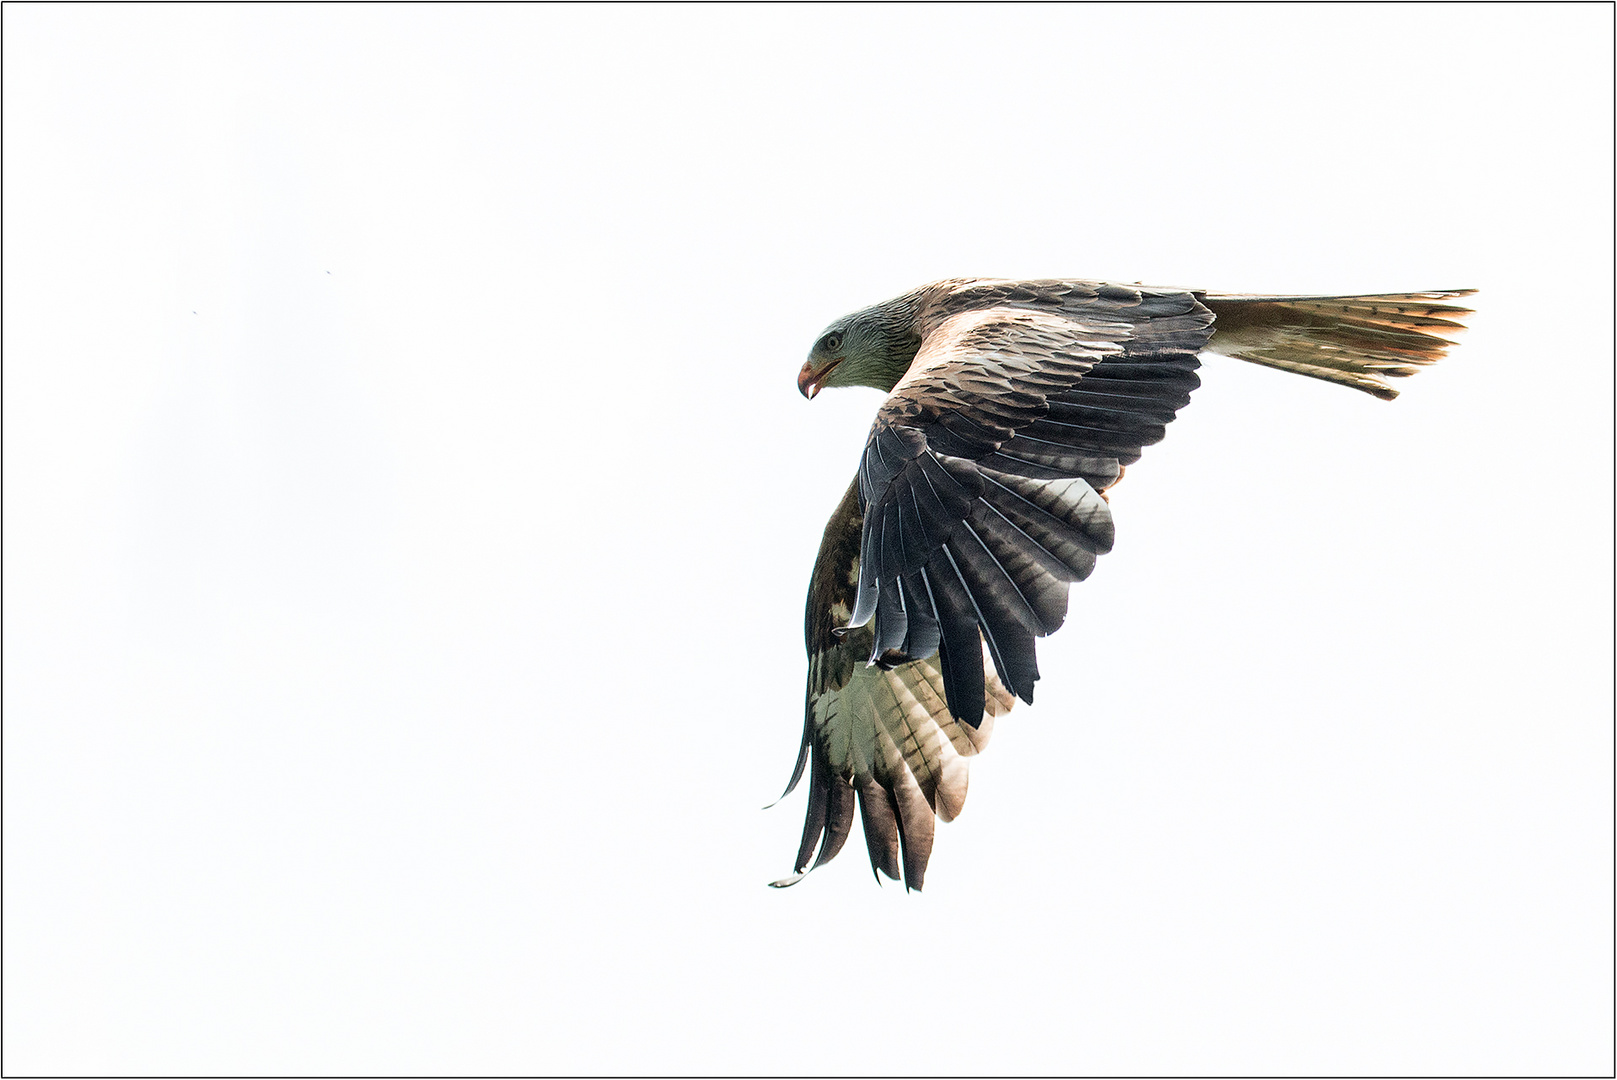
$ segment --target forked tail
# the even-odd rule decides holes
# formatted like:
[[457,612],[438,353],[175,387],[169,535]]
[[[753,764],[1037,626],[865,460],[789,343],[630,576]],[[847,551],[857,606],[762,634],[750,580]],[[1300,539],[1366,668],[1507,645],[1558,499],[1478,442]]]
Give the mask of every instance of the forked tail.
[[1440,302],[1473,294],[1475,290],[1461,289],[1399,294],[1348,296],[1258,296],[1207,294],[1203,302],[1217,317],[1207,351],[1350,386],[1389,401],[1399,394],[1385,379],[1409,376],[1442,358],[1472,309]]

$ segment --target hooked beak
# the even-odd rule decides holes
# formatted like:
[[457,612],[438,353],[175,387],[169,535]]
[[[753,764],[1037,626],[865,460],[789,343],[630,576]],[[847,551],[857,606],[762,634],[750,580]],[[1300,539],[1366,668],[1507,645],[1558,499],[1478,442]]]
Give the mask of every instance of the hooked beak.
[[838,364],[842,363],[842,358],[838,358],[818,369],[814,368],[812,362],[805,362],[797,379],[798,388],[805,398],[812,400],[824,385],[825,380]]

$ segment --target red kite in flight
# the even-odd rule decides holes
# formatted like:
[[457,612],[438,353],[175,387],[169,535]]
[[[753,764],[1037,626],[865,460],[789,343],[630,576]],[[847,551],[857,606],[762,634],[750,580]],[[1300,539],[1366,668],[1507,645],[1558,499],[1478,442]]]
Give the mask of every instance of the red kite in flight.
[[829,386],[869,386],[887,392],[868,437],[858,474],[828,522],[811,579],[806,616],[808,662],[806,722],[788,794],[809,770],[806,826],[789,885],[836,855],[850,834],[857,804],[873,870],[920,890],[933,842],[935,816],[947,821],[961,812],[969,763],[1017,697],[1031,704],[1038,674],[1034,640],[1057,631],[1066,615],[1069,584],[1084,580],[1114,541],[1106,492],[1191,399],[1201,352],[1217,353],[1353,387],[1390,401],[1397,393],[1385,379],[1408,376],[1441,358],[1469,309],[1442,302],[1472,290],[1360,296],[1244,296],[1073,280],[957,279],[939,282],[839,319],[822,332],[797,380],[806,398]]

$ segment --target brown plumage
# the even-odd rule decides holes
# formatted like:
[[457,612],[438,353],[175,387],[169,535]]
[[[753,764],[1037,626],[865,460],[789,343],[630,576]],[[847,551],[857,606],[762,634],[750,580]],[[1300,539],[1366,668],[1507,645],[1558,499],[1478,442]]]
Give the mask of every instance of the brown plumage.
[[1068,586],[1087,577],[1114,537],[1105,492],[1165,429],[1199,383],[1197,354],[1210,351],[1354,387],[1388,400],[1397,395],[1385,379],[1407,376],[1440,358],[1468,309],[1440,302],[1469,290],[1347,297],[1249,297],[1070,280],[957,279],[938,283],[838,320],[821,336],[798,378],[805,397],[827,386],[870,385],[888,392],[871,430],[858,474],[827,525],[811,581],[805,627],[809,666],[804,734],[788,793],[809,769],[809,810],[793,876],[774,884],[789,885],[839,853],[851,830],[857,802],[873,870],[921,889],[937,818],[952,819],[964,806],[968,758],[985,747],[992,723],[1019,697],[1031,704],[1037,671],[1035,639],[1055,632],[1065,619]]

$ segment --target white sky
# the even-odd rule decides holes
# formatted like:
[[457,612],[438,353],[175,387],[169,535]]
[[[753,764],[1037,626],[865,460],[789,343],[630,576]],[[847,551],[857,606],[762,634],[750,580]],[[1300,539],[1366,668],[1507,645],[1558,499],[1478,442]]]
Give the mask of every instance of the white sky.
[[[1584,7],[509,9],[6,7],[4,15],[5,1061],[6,1073],[550,1072],[1584,1073],[1612,1068],[1612,8]],[[1480,287],[1473,333],[1396,403],[1215,358],[1193,403],[1114,495],[1119,538],[1040,655],[1039,702],[1000,723],[960,821],[941,829],[923,896],[873,884],[861,840],[793,890],[763,887],[792,868],[804,794],[762,813],[787,779],[801,728],[803,595],[822,524],[851,476],[877,397],[867,390],[798,397],[793,378],[819,328],[845,311],[953,275],[1086,276],[1247,292]]]

